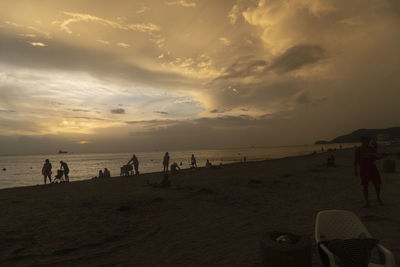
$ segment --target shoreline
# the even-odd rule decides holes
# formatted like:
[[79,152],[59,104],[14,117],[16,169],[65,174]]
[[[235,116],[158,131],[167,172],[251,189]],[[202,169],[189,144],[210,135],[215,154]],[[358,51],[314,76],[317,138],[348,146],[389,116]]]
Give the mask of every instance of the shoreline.
[[[319,151],[315,153],[314,152],[302,155],[287,156],[279,158],[273,158],[260,160],[256,160],[243,162],[232,162],[220,165],[212,165],[215,166],[229,166],[231,165],[242,164],[259,163],[269,161],[281,160],[293,158],[298,158],[314,156],[320,154],[325,154],[330,153],[336,151],[341,151],[350,150],[354,148],[343,148],[341,149],[333,150]],[[57,185],[61,185],[59,184],[48,183],[50,184],[39,184],[33,185],[19,186],[4,188],[0,188],[0,192],[3,190],[15,189],[20,188],[36,188],[40,186]],[[157,171],[153,172],[149,172],[141,173],[140,176],[149,175],[153,175],[157,174],[161,175],[164,173],[161,171]],[[104,179],[113,179],[124,178],[128,177],[133,178],[138,177],[133,175],[128,176],[112,176],[109,178],[101,178]],[[194,169],[190,168],[185,168],[178,171],[178,172],[193,171],[197,169],[206,169],[203,165],[202,167],[198,167]],[[84,182],[87,181],[96,180],[94,176],[93,178],[88,178],[80,180],[72,181],[70,183]],[[167,173],[171,174],[170,171]],[[65,184],[64,182],[60,184]]]
[[[386,205],[382,207],[377,205],[371,185],[370,190],[371,208],[363,209],[363,200],[359,177],[354,177],[353,166],[353,154],[351,149],[330,151],[335,156],[337,167],[324,167],[328,153],[287,157],[278,159],[227,164],[215,169],[200,168],[193,170],[187,169],[177,174],[170,175],[171,187],[165,188],[147,186],[145,181],[158,182],[162,180],[162,171],[135,176],[79,181],[58,185],[19,187],[0,190],[0,208],[2,215],[0,222],[0,265],[87,265],[171,266],[261,266],[260,239],[266,232],[284,229],[300,235],[305,235],[314,240],[314,225],[316,213],[321,210],[332,209],[343,209],[352,211],[361,219],[371,234],[396,255],[400,255],[400,184],[399,173],[383,173],[382,198]],[[312,254],[313,266],[322,267],[314,241]],[[382,161],[376,164],[381,171]]]

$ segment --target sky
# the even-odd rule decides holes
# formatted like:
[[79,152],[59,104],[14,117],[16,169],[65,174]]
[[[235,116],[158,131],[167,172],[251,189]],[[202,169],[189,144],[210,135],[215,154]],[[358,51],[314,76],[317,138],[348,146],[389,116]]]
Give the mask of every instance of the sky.
[[166,0],[157,1],[130,0],[0,0],[0,154],[24,154],[53,153],[60,149],[75,152],[119,152],[225,148],[232,147],[296,145],[311,144],[318,140],[329,140],[360,128],[382,128],[400,126],[399,106],[400,100],[400,2],[396,0]]

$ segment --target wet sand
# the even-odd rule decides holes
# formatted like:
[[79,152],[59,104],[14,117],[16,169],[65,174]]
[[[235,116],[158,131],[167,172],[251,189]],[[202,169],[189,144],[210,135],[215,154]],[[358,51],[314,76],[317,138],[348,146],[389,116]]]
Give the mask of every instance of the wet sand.
[[[346,209],[354,212],[360,217],[374,237],[398,255],[400,251],[400,173],[381,173],[383,179],[382,196],[385,206],[377,205],[372,185],[370,189],[371,209],[362,208],[363,200],[359,177],[353,175],[353,152],[349,150],[331,152],[336,158],[337,168],[323,166],[329,153],[267,161],[225,165],[217,169],[206,169],[186,170],[170,176],[171,188],[152,188],[147,182],[159,182],[163,176],[159,173],[147,174],[136,177],[121,177],[57,184],[0,190],[0,266],[66,265],[99,266],[117,265],[124,266],[257,266],[261,265],[260,250],[261,236],[268,231],[284,229],[302,235],[309,235],[314,241],[314,225],[316,212],[327,209]],[[313,243],[313,266],[321,266],[320,261]],[[382,162],[378,162],[377,166],[381,171]],[[400,168],[398,159],[396,168]]]

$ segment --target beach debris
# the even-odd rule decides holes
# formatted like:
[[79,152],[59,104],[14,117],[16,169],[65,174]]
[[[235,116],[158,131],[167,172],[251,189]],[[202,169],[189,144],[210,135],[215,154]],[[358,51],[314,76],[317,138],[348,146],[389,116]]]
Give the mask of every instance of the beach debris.
[[293,235],[285,234],[278,236],[275,240],[276,242],[281,243],[293,244],[296,243],[296,240]]

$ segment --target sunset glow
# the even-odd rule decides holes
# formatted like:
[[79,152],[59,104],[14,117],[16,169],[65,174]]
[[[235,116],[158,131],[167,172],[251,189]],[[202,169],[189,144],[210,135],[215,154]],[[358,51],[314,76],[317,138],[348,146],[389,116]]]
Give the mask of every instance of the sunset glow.
[[[0,137],[1,153],[29,153],[40,142],[51,144],[47,151],[53,151],[60,147],[80,151],[78,144],[85,144],[83,151],[119,150],[140,149],[179,148],[183,149],[193,147],[202,139],[210,147],[224,147],[262,145],[289,145],[311,143],[318,139],[328,139],[359,128],[374,128],[396,126],[400,124],[397,116],[400,79],[400,59],[398,51],[400,44],[400,6],[397,1],[330,1],[312,0],[308,1],[248,0],[210,1],[206,0],[180,1],[93,1],[18,1],[5,0],[0,2]],[[29,144],[18,145],[21,138],[31,140]]]

